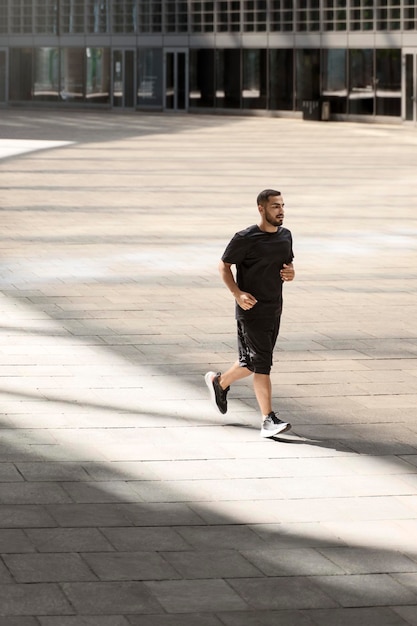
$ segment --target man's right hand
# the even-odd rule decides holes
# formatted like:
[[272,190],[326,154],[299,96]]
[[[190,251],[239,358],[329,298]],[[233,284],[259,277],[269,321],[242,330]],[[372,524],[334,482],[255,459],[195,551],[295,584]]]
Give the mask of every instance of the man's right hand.
[[234,296],[238,305],[244,310],[249,310],[253,308],[257,302],[257,300],[250,293],[244,292],[240,292]]

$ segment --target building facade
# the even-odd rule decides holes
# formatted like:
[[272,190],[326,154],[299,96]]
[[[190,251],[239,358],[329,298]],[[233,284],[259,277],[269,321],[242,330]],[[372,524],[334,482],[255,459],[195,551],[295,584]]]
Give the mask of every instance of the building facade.
[[416,123],[417,117],[416,83],[417,65],[417,0],[0,0],[0,106],[42,103],[58,107],[75,106],[164,111],[251,112],[285,115],[305,114],[307,106],[325,101],[334,119],[386,119]]

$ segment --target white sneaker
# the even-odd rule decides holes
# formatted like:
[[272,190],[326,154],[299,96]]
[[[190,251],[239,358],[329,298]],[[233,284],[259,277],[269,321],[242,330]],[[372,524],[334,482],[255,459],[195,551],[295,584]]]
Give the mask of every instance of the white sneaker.
[[291,424],[283,421],[279,419],[276,413],[272,412],[264,419],[261,430],[260,436],[265,438],[272,437],[280,433],[283,433],[291,428]]

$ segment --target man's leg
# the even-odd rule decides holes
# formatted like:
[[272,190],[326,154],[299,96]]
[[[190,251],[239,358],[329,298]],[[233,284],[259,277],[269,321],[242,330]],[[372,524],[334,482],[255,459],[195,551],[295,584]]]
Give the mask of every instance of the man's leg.
[[211,399],[214,405],[221,414],[225,414],[227,411],[227,395],[231,384],[238,380],[248,376],[253,373],[245,367],[240,367],[238,360],[223,374],[218,371],[217,375],[214,371],[210,371],[205,374],[205,381],[210,393]]
[[223,390],[225,389],[238,380],[242,379],[249,376],[253,373],[248,369],[239,365],[239,361],[236,361],[226,372],[222,373],[219,379],[219,383]]
[[268,416],[272,411],[272,388],[270,376],[269,374],[263,374],[255,373],[254,375],[253,384],[256,397],[262,416]]

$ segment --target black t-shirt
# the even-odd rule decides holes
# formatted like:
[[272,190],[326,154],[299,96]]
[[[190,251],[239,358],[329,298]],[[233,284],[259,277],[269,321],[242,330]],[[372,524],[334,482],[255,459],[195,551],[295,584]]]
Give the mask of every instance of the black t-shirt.
[[282,304],[282,286],[283,282],[280,276],[280,271],[284,265],[292,262],[293,258],[292,239],[291,232],[283,227],[279,227],[277,232],[264,232],[256,224],[236,233],[227,246],[222,257],[222,261],[236,266],[236,282],[240,289],[253,295],[258,301],[256,305],[247,312],[236,304],[236,319],[275,316],[281,314]]

